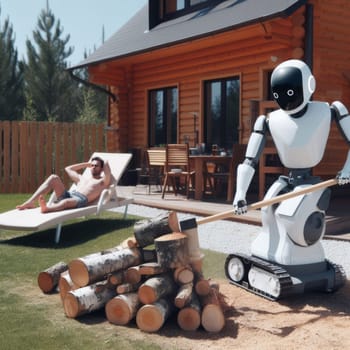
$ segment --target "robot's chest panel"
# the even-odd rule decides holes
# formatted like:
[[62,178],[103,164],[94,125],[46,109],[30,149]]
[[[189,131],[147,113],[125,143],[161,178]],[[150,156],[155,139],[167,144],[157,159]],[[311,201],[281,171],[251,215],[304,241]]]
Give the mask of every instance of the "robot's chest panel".
[[298,118],[292,118],[282,110],[278,110],[270,114],[269,119],[269,128],[280,158],[283,164],[288,168],[302,168],[313,167],[319,163],[323,156],[328,138],[330,129],[331,116],[329,104],[320,102],[312,102],[304,115]]

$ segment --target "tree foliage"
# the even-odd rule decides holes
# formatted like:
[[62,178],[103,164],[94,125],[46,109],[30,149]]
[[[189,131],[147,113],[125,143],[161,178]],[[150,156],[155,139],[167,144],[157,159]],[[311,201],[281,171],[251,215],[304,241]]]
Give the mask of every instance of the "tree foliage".
[[14,45],[14,35],[12,26],[7,18],[2,26],[0,21],[0,120],[15,120],[21,118],[24,104],[23,87],[23,68],[18,59],[18,53]]
[[42,11],[38,18],[37,27],[33,33],[33,37],[35,45],[29,40],[26,41],[27,51],[27,62],[24,69],[26,105],[26,119],[57,121],[70,121],[74,119],[76,115],[76,102],[78,86],[69,76],[65,69],[67,68],[66,59],[70,56],[73,51],[72,47],[66,47],[71,36],[67,35],[62,39],[63,31],[59,21],[55,17],[48,5]]

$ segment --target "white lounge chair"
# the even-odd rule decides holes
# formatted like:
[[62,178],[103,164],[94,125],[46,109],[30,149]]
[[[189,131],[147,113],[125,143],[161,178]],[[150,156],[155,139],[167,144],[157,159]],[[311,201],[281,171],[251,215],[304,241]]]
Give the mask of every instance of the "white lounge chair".
[[[117,185],[127,166],[131,159],[132,155],[127,153],[109,153],[95,152],[91,157],[99,156],[104,160],[108,160],[111,169],[112,177],[110,187],[102,192],[98,200],[86,207],[47,213],[41,213],[40,208],[22,210],[14,209],[0,214],[0,229],[14,230],[19,231],[41,231],[56,226],[55,243],[59,243],[62,224],[67,220],[95,214],[98,215],[103,211],[121,206],[125,206],[124,219],[127,214],[128,204],[133,203],[133,198],[126,198],[118,197],[117,192]],[[54,192],[49,199],[49,203],[55,200]],[[89,169],[86,169],[82,175],[86,174]],[[74,189],[75,185],[73,184],[70,190]]]

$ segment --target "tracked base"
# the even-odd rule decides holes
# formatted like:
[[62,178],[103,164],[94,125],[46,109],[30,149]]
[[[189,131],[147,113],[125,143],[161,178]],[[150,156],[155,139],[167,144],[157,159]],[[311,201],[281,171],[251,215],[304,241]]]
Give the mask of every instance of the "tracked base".
[[225,274],[231,283],[270,300],[276,300],[281,299],[293,294],[300,294],[311,290],[315,291],[334,292],[343,286],[346,281],[346,276],[342,267],[326,260],[320,263],[291,266],[281,266],[253,256],[249,256],[241,254],[230,254],[227,258],[225,264]]

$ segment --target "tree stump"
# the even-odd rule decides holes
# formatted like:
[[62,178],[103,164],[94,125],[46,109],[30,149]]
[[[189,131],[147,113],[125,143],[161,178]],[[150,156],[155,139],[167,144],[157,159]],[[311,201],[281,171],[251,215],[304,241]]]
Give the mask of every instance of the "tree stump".
[[157,260],[160,265],[165,268],[175,268],[187,265],[189,261],[186,242],[187,237],[184,233],[175,232],[174,233],[163,235],[159,237],[154,240],[155,247],[157,254]]
[[69,263],[69,273],[74,283],[80,287],[84,287],[97,281],[103,280],[109,273],[116,272],[134,265],[139,265],[141,262],[141,256],[140,251],[136,248],[131,249],[127,248],[102,255],[91,255],[87,257],[75,259]]
[[109,322],[118,325],[125,325],[129,323],[135,316],[141,305],[137,293],[129,293],[127,294],[119,295],[108,301],[105,307],[106,316]]
[[139,247],[145,247],[152,244],[156,238],[162,235],[170,233],[174,231],[174,230],[178,231],[178,227],[177,214],[174,212],[170,212],[165,215],[161,214],[154,218],[141,220],[135,223],[134,228],[134,235]]
[[200,302],[197,295],[193,293],[192,292],[191,299],[188,305],[180,310],[177,317],[177,322],[181,329],[185,330],[186,331],[194,331],[198,329],[201,323],[201,307]]
[[138,328],[146,332],[155,332],[159,330],[164,324],[173,311],[174,309],[173,305],[168,299],[162,298],[154,303],[145,305],[140,308],[137,313],[136,317],[136,321]]
[[140,301],[144,304],[151,304],[160,299],[174,292],[177,287],[174,281],[169,274],[157,276],[148,279],[140,286],[138,290],[138,294]]
[[116,295],[116,291],[112,289],[106,287],[107,281],[101,283],[101,282],[71,291],[68,292],[65,297],[63,302],[65,314],[70,318],[75,318],[79,316],[99,309],[105,306],[106,303]]
[[57,286],[62,272],[66,271],[68,269],[68,265],[64,262],[60,262],[39,273],[37,281],[40,288],[44,293],[48,293],[53,291]]

